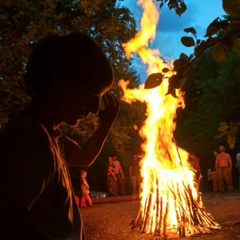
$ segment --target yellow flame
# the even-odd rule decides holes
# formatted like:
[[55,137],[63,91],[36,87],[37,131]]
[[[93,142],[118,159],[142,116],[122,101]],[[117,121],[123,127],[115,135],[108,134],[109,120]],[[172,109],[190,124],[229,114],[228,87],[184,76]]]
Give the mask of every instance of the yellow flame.
[[159,20],[159,13],[155,7],[154,8],[154,4],[152,1],[140,0],[138,5],[142,5],[142,7],[144,11],[141,23],[141,28],[143,29],[139,32],[138,32],[135,38],[130,40],[128,43],[123,45],[125,49],[126,55],[128,57],[132,56],[132,54],[139,51],[143,46],[147,46],[149,42],[149,40],[154,40],[156,35],[156,30],[157,24]]
[[[140,133],[146,140],[142,146],[144,152],[144,156],[141,162],[141,174],[143,178],[141,196],[141,207],[145,208],[146,203],[150,194],[152,202],[147,205],[151,207],[148,210],[148,214],[152,215],[152,220],[154,221],[156,214],[158,201],[160,198],[163,205],[160,207],[164,208],[168,205],[169,212],[168,225],[171,226],[177,225],[176,206],[175,199],[169,196],[174,196],[174,193],[181,191],[183,195],[185,190],[181,184],[184,183],[191,187],[193,196],[196,200],[198,197],[197,190],[194,185],[194,172],[190,171],[187,159],[189,154],[185,151],[177,146],[174,140],[173,133],[175,129],[175,124],[173,121],[176,115],[176,108],[180,106],[183,100],[180,96],[178,99],[174,98],[170,95],[165,96],[168,86],[168,79],[164,79],[162,83],[159,87],[152,89],[144,89],[142,84],[139,89],[127,89],[128,82],[120,79],[119,84],[122,88],[124,92],[124,100],[129,102],[137,100],[147,103],[147,118],[140,132]],[[157,222],[149,222],[151,227],[147,232],[152,232],[156,227]],[[179,90],[179,97],[181,93]],[[143,208],[141,212],[145,211]]]
[[[183,93],[179,90],[177,91],[178,99],[166,94],[168,90],[168,78],[175,73],[169,71],[165,76],[160,86],[152,89],[144,89],[144,85],[140,85],[138,89],[128,89],[128,81],[120,80],[119,83],[124,93],[123,100],[130,103],[136,100],[147,103],[147,117],[143,127],[140,130],[140,135],[146,140],[142,146],[144,156],[141,162],[141,174],[143,178],[140,195],[141,203],[141,207],[140,211],[142,219],[145,222],[143,231],[149,233],[164,232],[164,228],[177,228],[178,234],[182,224],[187,232],[186,236],[198,232],[191,219],[193,213],[188,204],[194,204],[202,209],[202,204],[197,187],[194,181],[195,173],[190,168],[188,161],[189,153],[183,149],[178,147],[173,135],[176,125],[174,121],[177,107],[184,107]],[[148,65],[147,74],[162,72],[163,68],[171,69],[171,65],[162,60],[159,50],[148,49],[148,43],[154,40],[159,17],[159,13],[158,8],[152,0],[141,0],[138,2],[144,9],[141,25],[142,30],[132,39],[127,43],[123,44],[127,57],[131,57],[135,52],[139,55],[143,62]],[[208,227],[206,222],[203,225]],[[209,221],[206,217],[205,222]],[[214,223],[208,224],[212,226]]]

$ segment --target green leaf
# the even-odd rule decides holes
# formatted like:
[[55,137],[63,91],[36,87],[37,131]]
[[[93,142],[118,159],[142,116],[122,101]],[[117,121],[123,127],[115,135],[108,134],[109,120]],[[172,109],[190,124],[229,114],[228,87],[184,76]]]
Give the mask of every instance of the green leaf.
[[183,1],[180,5],[180,9],[179,7],[175,9],[176,13],[180,16],[187,10],[187,7],[185,3]]
[[180,55],[180,59],[179,57],[181,64],[182,65],[183,65],[187,64],[190,60],[188,56],[186,54],[182,53]]
[[215,139],[219,139],[223,137],[223,136],[227,136],[226,135],[225,133],[220,133],[215,136],[214,137]]
[[235,147],[236,141],[236,137],[231,135],[228,135],[227,140],[229,146],[231,150],[232,149]]
[[166,73],[170,70],[167,68],[163,68],[162,71],[164,73]]
[[195,29],[196,28],[191,27],[190,28],[186,28],[183,30],[187,33],[192,33],[195,37],[197,33]]
[[168,95],[170,94],[175,98],[179,97],[176,95],[176,90],[174,88],[170,89],[172,88],[168,88],[168,92],[165,94]]
[[187,47],[191,47],[195,46],[195,42],[193,38],[191,37],[189,37],[185,36],[181,38],[181,41],[183,45]]
[[240,1],[236,0],[223,0],[223,8],[225,12],[233,16],[237,16],[240,17]]
[[173,63],[174,69],[176,72],[180,67],[181,69],[181,64],[180,59],[176,59]]
[[229,27],[229,22],[226,20],[220,20],[219,16],[218,18],[217,18],[210,24],[209,25],[207,29],[206,33],[204,37],[212,37],[214,35],[218,34],[221,30],[226,29]]
[[144,88],[146,89],[150,89],[154,88],[158,86],[162,83],[162,79],[164,75],[161,73],[154,73],[150,75],[149,75],[145,83],[145,84]]
[[226,122],[222,122],[219,124],[218,131],[219,131],[225,134],[228,132],[228,128],[229,128],[228,124]]
[[189,63],[190,59],[189,58],[186,54],[182,53],[180,54],[180,58],[175,60],[173,63],[174,69],[176,71],[177,71],[182,68],[185,67],[186,64]]
[[184,0],[156,0],[162,3],[161,7],[162,6],[164,6],[162,5],[167,3],[170,10],[173,9],[175,10],[176,14],[178,14],[180,16],[186,11],[187,7],[185,3],[184,4]]
[[204,37],[211,37],[213,35],[217,34],[219,31],[220,30],[218,26],[218,22],[219,18],[216,18],[207,28],[207,29],[206,33]]
[[169,87],[170,89],[175,88],[173,89],[180,88],[180,83],[181,77],[178,76],[178,75],[174,75],[170,77],[169,80]]
[[213,51],[212,55],[215,60],[220,62],[224,62],[225,58],[226,58],[227,52],[224,42],[220,42],[216,43],[213,47]]
[[202,42],[201,40],[201,43],[195,47],[194,52],[195,52],[195,56],[198,57],[207,49],[208,43],[209,42],[207,42],[203,40]]

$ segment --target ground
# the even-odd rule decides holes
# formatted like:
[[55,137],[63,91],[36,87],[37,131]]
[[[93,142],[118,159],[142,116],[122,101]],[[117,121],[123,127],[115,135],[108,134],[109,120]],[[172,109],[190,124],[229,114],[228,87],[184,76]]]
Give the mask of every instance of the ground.
[[[144,240],[159,239],[159,237],[144,234],[133,230],[129,227],[132,220],[135,218],[139,211],[139,200],[134,200],[130,197],[124,197],[121,202],[121,198],[116,199],[113,201],[108,201],[107,197],[105,202],[100,199],[94,199],[94,206],[80,209],[84,223],[87,237],[87,240]],[[230,194],[227,193],[223,194],[207,193],[203,194],[203,203],[206,209],[215,219],[221,226],[221,230],[215,230],[209,233],[188,237],[181,238],[181,240],[235,240],[240,239],[240,192],[235,192]]]

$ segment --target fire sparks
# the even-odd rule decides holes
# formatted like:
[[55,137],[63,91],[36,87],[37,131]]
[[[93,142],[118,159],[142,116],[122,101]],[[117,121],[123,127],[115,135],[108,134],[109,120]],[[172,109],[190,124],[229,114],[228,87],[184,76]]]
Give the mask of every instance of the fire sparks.
[[[168,88],[168,78],[175,73],[170,71],[165,74],[161,84],[157,87],[150,89],[145,89],[143,84],[137,89],[127,89],[128,82],[121,79],[119,83],[124,93],[123,100],[130,103],[137,100],[146,103],[147,107],[146,113],[147,117],[143,127],[140,130],[140,135],[146,140],[142,146],[144,156],[141,162],[141,173],[143,180],[140,193],[141,205],[138,215],[132,224],[134,228],[138,228],[141,232],[154,234],[162,237],[171,236],[187,236],[198,233],[204,233],[209,231],[209,229],[216,229],[220,226],[215,222],[210,213],[206,212],[202,203],[201,196],[198,190],[198,183],[195,176],[195,172],[192,171],[188,161],[189,153],[178,147],[173,135],[176,126],[174,120],[176,116],[176,109],[179,107],[184,107],[183,93],[179,90],[177,93],[178,98],[175,98],[171,95],[166,95]],[[136,52],[148,67],[147,74],[160,73],[166,68],[171,69],[170,65],[163,61],[159,51],[148,49],[148,42],[154,40],[159,16],[158,7],[154,4],[152,0],[142,0],[138,2],[143,8],[144,11],[141,26],[142,30],[132,39],[127,43],[123,45],[127,56],[130,57]]]

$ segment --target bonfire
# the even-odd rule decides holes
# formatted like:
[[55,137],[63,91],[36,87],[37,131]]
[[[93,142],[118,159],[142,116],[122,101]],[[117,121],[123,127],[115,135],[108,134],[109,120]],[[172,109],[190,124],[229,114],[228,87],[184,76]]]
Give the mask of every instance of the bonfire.
[[[134,38],[124,45],[126,56],[130,57],[136,52],[148,67],[147,72],[149,76],[145,84],[140,85],[138,89],[128,89],[128,81],[120,80],[119,84],[123,90],[123,100],[130,103],[134,101],[140,101],[146,103],[146,120],[139,133],[145,141],[141,146],[144,154],[140,164],[142,179],[140,197],[140,208],[138,214],[131,224],[132,228],[138,230],[143,233],[152,234],[161,238],[176,237],[182,237],[200,233],[207,233],[212,229],[220,229],[219,225],[214,219],[209,212],[205,210],[199,190],[199,179],[196,179],[196,174],[188,162],[189,154],[186,150],[179,148],[174,138],[176,112],[177,108],[184,107],[184,93],[178,89],[175,97],[167,93],[168,89],[168,78],[175,74],[171,69],[171,64],[163,60],[159,50],[148,49],[148,43],[155,38],[156,28],[159,18],[159,14],[157,6],[150,0],[138,1],[143,8],[143,15],[141,25],[141,30]],[[165,68],[170,70],[166,73]]]

